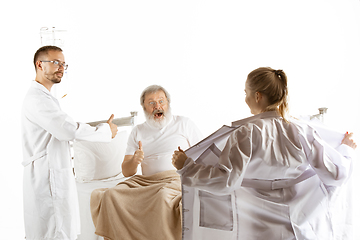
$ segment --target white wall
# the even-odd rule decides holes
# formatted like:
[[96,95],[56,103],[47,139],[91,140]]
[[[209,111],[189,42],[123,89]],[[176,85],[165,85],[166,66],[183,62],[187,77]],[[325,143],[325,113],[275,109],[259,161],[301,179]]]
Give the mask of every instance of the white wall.
[[[291,111],[293,115],[317,114],[317,107],[329,107],[328,124],[342,131],[360,132],[358,121],[360,114],[359,106],[360,26],[360,4],[358,0],[285,0],[219,1],[201,0],[175,1],[161,0],[117,1],[113,0],[91,1],[16,0],[0,2],[0,28],[2,32],[0,40],[0,62],[2,83],[1,94],[1,124],[5,131],[2,135],[3,166],[0,171],[1,192],[1,202],[6,214],[0,214],[0,232],[8,238],[20,239],[24,237],[22,218],[22,182],[20,119],[21,101],[35,75],[32,59],[35,52],[40,46],[40,28],[44,26],[67,30],[64,52],[69,67],[67,75],[57,89],[57,96],[68,94],[61,102],[63,109],[77,121],[88,121],[107,118],[112,112],[117,116],[128,115],[130,111],[138,110],[142,120],[142,111],[139,104],[139,95],[146,86],[153,84],[163,85],[171,93],[173,113],[191,117],[205,135],[230,122],[250,115],[244,100],[244,82],[248,73],[257,67],[266,66],[283,69],[288,75],[291,100]],[[355,172],[360,173],[358,164]]]

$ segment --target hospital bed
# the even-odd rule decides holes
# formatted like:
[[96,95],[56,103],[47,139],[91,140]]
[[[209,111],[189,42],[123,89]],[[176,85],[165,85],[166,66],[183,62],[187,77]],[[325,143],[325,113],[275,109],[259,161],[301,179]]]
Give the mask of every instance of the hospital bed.
[[[78,240],[103,240],[103,238],[95,234],[95,228],[92,219],[90,209],[90,197],[93,190],[100,188],[110,188],[127,179],[123,175],[121,171],[121,165],[124,158],[128,136],[136,123],[137,112],[131,112],[129,117],[116,118],[112,122],[118,126],[118,132],[115,138],[109,143],[97,143],[81,141],[72,144],[74,170],[78,193],[81,227],[81,235],[78,236]],[[96,126],[97,124],[107,122],[105,121],[89,122],[90,126]]]

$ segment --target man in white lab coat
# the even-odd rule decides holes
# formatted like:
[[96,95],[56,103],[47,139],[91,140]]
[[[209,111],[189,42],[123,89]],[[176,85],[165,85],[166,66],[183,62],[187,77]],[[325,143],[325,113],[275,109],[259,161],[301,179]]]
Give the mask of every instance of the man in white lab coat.
[[69,140],[83,140],[101,142],[110,142],[117,132],[117,126],[111,122],[114,116],[112,114],[107,123],[92,127],[86,124],[74,122],[67,114],[62,111],[56,98],[51,95],[50,90],[54,84],[60,83],[67,66],[61,49],[54,46],[41,47],[35,54],[34,61],[36,72],[36,79],[32,83],[23,103],[22,116],[23,161],[24,169],[24,211],[26,240],[74,240],[80,232],[80,222],[76,187],[72,169]]

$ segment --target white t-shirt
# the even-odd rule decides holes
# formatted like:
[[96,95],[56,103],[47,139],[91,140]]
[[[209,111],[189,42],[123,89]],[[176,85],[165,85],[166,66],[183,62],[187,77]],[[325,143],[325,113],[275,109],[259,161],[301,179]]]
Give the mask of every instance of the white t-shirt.
[[160,172],[170,170],[176,170],[172,163],[172,156],[175,150],[177,150],[179,145],[184,150],[197,143],[202,139],[202,135],[194,123],[188,118],[180,116],[173,116],[173,118],[164,128],[160,129],[154,128],[145,122],[134,127],[129,137],[125,155],[133,155],[135,151],[139,148],[139,141],[143,142],[142,143],[144,154],[144,159],[141,165],[143,175],[151,175]]

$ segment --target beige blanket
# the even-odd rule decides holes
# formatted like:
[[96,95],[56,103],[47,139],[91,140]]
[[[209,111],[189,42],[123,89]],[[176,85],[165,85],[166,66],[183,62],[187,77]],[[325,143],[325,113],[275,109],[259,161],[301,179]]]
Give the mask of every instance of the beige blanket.
[[174,171],[166,171],[149,176],[136,175],[112,188],[106,189],[97,189],[92,192],[91,199],[91,211],[94,224],[96,228],[96,234],[112,240],[181,240],[181,184],[179,175]]

